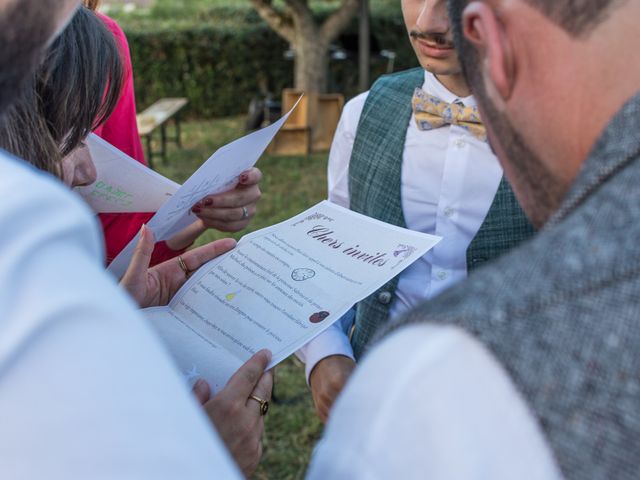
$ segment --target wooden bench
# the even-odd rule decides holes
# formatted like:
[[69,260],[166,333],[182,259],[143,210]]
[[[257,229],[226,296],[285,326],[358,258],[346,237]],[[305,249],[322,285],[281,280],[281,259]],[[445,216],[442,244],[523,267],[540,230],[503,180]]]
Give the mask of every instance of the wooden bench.
[[[150,167],[153,168],[153,156],[159,154],[166,164],[166,149],[167,141],[173,141],[181,148],[181,140],[180,111],[187,105],[188,101],[186,98],[164,98],[159,100],[137,115],[137,123],[139,135],[146,139],[147,160]],[[159,126],[161,137],[161,148],[159,152],[152,149],[152,139],[153,133]],[[170,138],[167,135],[166,126],[168,121],[173,118],[175,125],[175,136]]]

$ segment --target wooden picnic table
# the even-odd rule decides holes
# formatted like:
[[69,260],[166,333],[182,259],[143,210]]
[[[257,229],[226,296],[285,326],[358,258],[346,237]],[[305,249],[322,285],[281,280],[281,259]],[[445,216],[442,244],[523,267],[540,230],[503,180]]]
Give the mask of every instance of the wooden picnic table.
[[[181,148],[181,137],[180,112],[188,103],[187,98],[164,98],[157,101],[138,115],[137,116],[137,123],[139,135],[146,139],[147,159],[150,167],[153,168],[153,159],[154,155],[160,155],[166,164],[166,147],[168,141],[173,141]],[[154,151],[152,147],[152,140],[153,132],[160,127],[161,141],[161,147],[160,151]],[[173,119],[175,124],[175,135],[170,138],[167,135],[166,127],[169,120]]]

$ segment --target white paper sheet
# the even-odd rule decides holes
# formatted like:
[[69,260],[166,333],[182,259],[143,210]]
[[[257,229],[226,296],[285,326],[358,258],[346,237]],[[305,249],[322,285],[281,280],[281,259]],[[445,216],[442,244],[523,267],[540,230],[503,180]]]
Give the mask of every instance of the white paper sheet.
[[[241,138],[218,149],[183,185],[158,211],[147,225],[155,234],[156,241],[167,240],[187,226],[193,223],[197,218],[191,211],[192,206],[206,196],[224,192],[232,189],[237,185],[239,176],[243,172],[254,166],[276,134],[296,107],[300,99],[299,98],[294,107],[275,123]],[[139,233],[113,261],[107,269],[120,279],[125,272],[139,238]]]
[[156,212],[181,187],[177,183],[159,174],[133,159],[96,135],[91,133],[86,141],[96,168],[97,176],[96,182],[89,186],[74,188],[97,213]]
[[441,238],[385,224],[325,201],[289,220],[243,237],[234,250],[210,262],[195,273],[167,306],[143,310],[149,320],[162,337],[179,366],[190,381],[203,376],[216,391],[223,387],[231,375],[254,353],[266,347],[273,353],[272,367],[286,358],[341,317],[353,304],[375,291],[436,245]]

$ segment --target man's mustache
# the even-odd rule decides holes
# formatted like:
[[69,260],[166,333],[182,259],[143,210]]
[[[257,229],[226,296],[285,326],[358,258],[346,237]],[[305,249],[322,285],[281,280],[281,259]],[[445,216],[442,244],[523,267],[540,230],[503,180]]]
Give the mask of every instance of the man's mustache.
[[439,33],[435,33],[423,32],[417,30],[413,30],[409,33],[411,38],[416,39],[426,40],[436,44],[437,46],[445,48],[453,48],[454,46],[453,41],[447,38],[446,34]]

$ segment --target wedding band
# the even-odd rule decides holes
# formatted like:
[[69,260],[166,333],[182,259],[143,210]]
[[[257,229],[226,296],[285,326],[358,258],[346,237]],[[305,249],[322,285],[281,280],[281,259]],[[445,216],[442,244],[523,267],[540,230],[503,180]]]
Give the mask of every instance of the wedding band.
[[255,395],[251,394],[248,399],[252,399],[256,401],[260,404],[260,415],[264,417],[267,413],[269,409],[269,401],[263,399]]
[[184,273],[187,278],[188,278],[191,273],[191,271],[187,268],[186,264],[181,256],[178,256],[177,259],[179,265],[181,269]]
[[249,213],[247,208],[244,205],[242,208],[242,220],[247,219],[249,217]]

